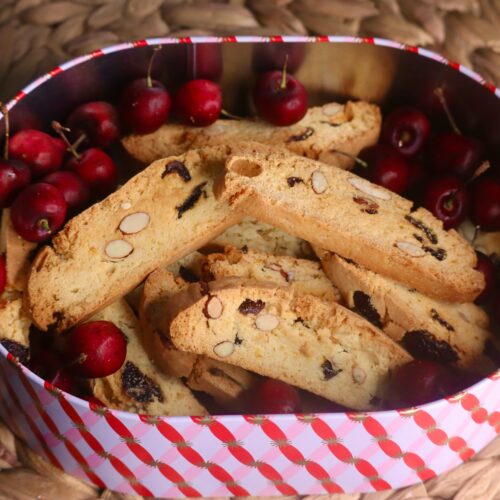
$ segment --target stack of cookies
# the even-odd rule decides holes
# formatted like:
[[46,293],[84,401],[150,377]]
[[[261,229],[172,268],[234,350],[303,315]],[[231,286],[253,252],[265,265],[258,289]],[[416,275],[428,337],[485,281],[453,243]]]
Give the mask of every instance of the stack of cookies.
[[16,270],[18,302],[22,293],[25,307],[2,309],[19,326],[2,332],[2,337],[29,350],[26,324],[33,323],[38,329],[62,332],[93,317],[114,322],[128,338],[127,360],[116,374],[90,382],[93,394],[110,407],[159,415],[205,414],[207,410],[197,395],[207,393],[221,408],[230,408],[264,376],[277,379],[357,411],[387,408],[393,374],[414,359],[427,359],[482,374],[495,366],[483,352],[492,341],[486,313],[472,302],[484,286],[482,274],[475,270],[476,256],[471,246],[454,230],[446,231],[431,213],[396,194],[348,171],[353,161],[336,150],[355,154],[378,139],[381,113],[375,105],[359,102],[311,108],[304,119],[292,126],[278,128],[253,120],[220,120],[202,129],[168,123],[152,134],[125,137],[122,143],[133,158],[151,164],[111,195],[70,220],[49,246],[42,248],[26,271],[26,263],[31,249],[6,241],[7,266]]

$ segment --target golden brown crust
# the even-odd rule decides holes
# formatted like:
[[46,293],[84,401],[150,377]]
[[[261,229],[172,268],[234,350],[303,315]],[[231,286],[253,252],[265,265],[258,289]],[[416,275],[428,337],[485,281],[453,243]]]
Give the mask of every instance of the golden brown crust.
[[324,301],[314,296],[297,293],[290,287],[276,287],[274,284],[234,278],[210,282],[208,289],[195,283],[168,302],[162,330],[168,330],[174,343],[178,348],[195,352],[245,368],[265,376],[276,378],[305,389],[348,407],[362,410],[378,407],[385,396],[390,372],[412,359],[403,349],[367,321],[335,303]]
[[243,119],[239,120],[219,120],[208,127],[197,128],[176,124],[167,124],[151,134],[143,135],[130,135],[122,140],[125,149],[135,158],[145,163],[149,163],[159,158],[183,153],[187,150],[212,145],[224,145],[244,141],[253,141],[277,147],[285,148],[297,154],[346,169],[352,168],[354,161],[347,156],[335,153],[335,149],[356,156],[363,148],[376,143],[380,132],[381,116],[378,106],[365,102],[348,102],[344,105],[332,102],[321,106],[309,108],[304,118],[296,124],[285,127],[277,127],[260,120]]
[[[476,256],[469,244],[454,230],[444,231],[441,222],[425,209],[412,210],[411,202],[383,188],[344,170],[326,167],[320,163],[287,153],[274,151],[261,145],[247,144],[247,152],[230,156],[226,164],[226,176],[216,187],[216,195],[247,215],[277,226],[283,230],[359,263],[372,270],[416,288],[423,293],[443,300],[465,302],[473,301],[484,285],[482,274],[475,270]],[[290,186],[289,179],[300,179]]]

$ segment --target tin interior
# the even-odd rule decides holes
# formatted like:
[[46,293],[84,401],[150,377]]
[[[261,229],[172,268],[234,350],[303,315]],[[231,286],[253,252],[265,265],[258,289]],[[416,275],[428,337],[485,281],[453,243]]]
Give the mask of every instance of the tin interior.
[[[378,103],[386,108],[397,104],[414,104],[428,111],[435,87],[443,86],[447,100],[462,131],[482,137],[489,146],[491,159],[496,160],[499,154],[500,132],[496,118],[500,113],[500,100],[487,88],[450,66],[410,51],[385,46],[347,42],[340,43],[281,43],[167,44],[157,53],[152,74],[165,82],[172,91],[185,76],[219,78],[223,88],[225,110],[241,115],[251,114],[249,95],[254,76],[254,68],[269,63],[280,68],[284,52],[290,54],[289,65],[308,89],[311,104],[320,104],[330,100],[363,99]],[[56,75],[27,95],[13,109],[11,117],[15,129],[28,126],[47,127],[51,119],[63,120],[77,104],[93,99],[116,99],[123,84],[133,78],[144,76],[152,50],[150,46],[140,46],[117,51],[86,61]]]

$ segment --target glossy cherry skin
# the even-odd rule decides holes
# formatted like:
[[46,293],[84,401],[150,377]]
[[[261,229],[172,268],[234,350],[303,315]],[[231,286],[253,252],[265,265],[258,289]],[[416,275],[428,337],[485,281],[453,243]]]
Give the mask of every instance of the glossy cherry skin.
[[398,108],[389,113],[385,119],[382,128],[380,141],[393,147],[406,157],[413,157],[422,151],[429,137],[431,128],[429,120],[424,113],[415,108],[407,106]]
[[70,171],[59,171],[48,175],[42,179],[42,182],[50,184],[58,188],[63,195],[68,208],[68,212],[74,213],[79,210],[85,207],[89,201],[90,197],[90,193],[87,183],[79,176],[75,173]]
[[436,173],[456,175],[465,180],[471,177],[474,172],[480,165],[484,157],[484,147],[481,141],[477,139],[452,132],[445,132],[435,137],[430,147],[429,156],[430,162]]
[[127,349],[126,339],[122,331],[109,321],[92,321],[75,327],[65,336],[63,348],[63,355],[77,375],[87,378],[105,377],[114,373],[121,368],[125,360]]
[[22,161],[30,167],[33,177],[38,177],[43,176],[60,169],[62,164],[65,153],[65,149],[60,139],[51,136],[39,130],[27,129],[18,132],[9,140],[9,158]]
[[486,175],[480,177],[473,183],[472,190],[472,221],[484,231],[500,231],[500,176],[492,176]]
[[41,242],[50,239],[62,226],[65,220],[67,209],[67,205],[61,192],[53,185],[46,183],[35,183],[25,188],[16,198],[11,207],[11,218],[13,226],[17,233],[24,239],[31,242]]
[[382,144],[378,144],[364,149],[359,155],[360,159],[368,164],[367,170],[361,169],[360,173],[365,176],[371,181],[388,189],[399,194],[403,193],[410,187],[410,171],[407,160],[396,150],[388,145]]
[[186,124],[196,126],[207,126],[213,123],[219,118],[222,108],[222,93],[219,85],[209,80],[198,79],[187,82],[180,87],[175,95],[174,104],[175,113],[179,120]]
[[485,303],[491,298],[496,286],[496,271],[495,266],[491,259],[486,255],[480,251],[476,251],[477,260],[476,269],[481,272],[484,276],[485,282],[485,286],[482,291],[480,295],[476,298],[475,302],[479,304]]
[[133,81],[125,87],[121,95],[119,111],[122,121],[128,130],[137,134],[145,134],[153,132],[166,122],[169,112],[171,104],[170,96],[163,84],[156,80],[151,80],[151,86],[149,86],[147,77]]
[[6,285],[7,280],[6,263],[4,255],[0,255],[0,296],[4,292]]
[[77,107],[69,116],[67,120],[67,127],[71,129],[71,136],[73,140],[77,140],[82,135],[86,135],[86,144],[91,146],[104,147],[108,146],[119,138],[120,134],[120,130],[118,114],[116,109],[112,104],[102,101],[95,101],[85,103]]
[[118,180],[118,172],[116,166],[110,157],[103,151],[97,148],[91,148],[81,153],[78,158],[73,157],[66,163],[66,168],[76,173],[88,186],[92,194],[99,197],[108,195],[116,189]]
[[287,73],[285,78],[284,87],[282,87],[282,80],[283,76],[282,71],[269,71],[258,76],[255,83],[253,91],[253,101],[256,109],[259,115],[268,122],[278,126],[286,126],[291,125],[301,120],[307,112],[308,106],[308,96],[305,88],[300,81],[293,76]]
[[297,413],[301,411],[301,403],[298,391],[292,386],[281,381],[273,379],[264,379],[254,391],[252,395],[252,412],[257,413],[269,414],[278,413]]
[[452,176],[445,176],[432,179],[426,187],[423,196],[423,206],[435,215],[439,219],[443,222],[444,229],[448,229],[457,227],[465,220],[468,215],[470,206],[470,197],[462,182],[458,177]]
[[451,381],[450,374],[444,366],[432,361],[424,360],[414,360],[397,369],[393,374],[392,382],[392,386],[394,393],[393,397],[399,406],[404,407],[420,405],[445,397],[449,394]]
[[17,160],[4,160],[0,159],[0,208],[4,208],[10,205],[17,194],[31,182],[31,170],[24,162]]

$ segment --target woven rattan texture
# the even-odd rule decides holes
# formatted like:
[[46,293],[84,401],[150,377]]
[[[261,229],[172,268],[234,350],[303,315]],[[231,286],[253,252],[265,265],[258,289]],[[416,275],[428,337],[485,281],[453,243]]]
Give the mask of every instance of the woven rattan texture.
[[[91,0],[65,1],[42,0],[0,0],[0,99],[7,99],[32,79],[68,59],[120,41],[169,35],[222,34],[324,34],[378,36],[397,40],[412,45],[426,46],[476,70],[493,83],[500,84],[500,0],[233,0],[214,2],[199,0]],[[101,498],[111,499],[130,498],[107,491],[99,492],[55,469],[22,446],[5,427],[0,424],[0,499],[69,498],[75,500]],[[402,490],[361,495],[333,495],[329,497],[305,497],[309,500],[328,498],[335,500],[401,500],[405,498],[420,499],[492,500],[500,498],[500,437],[463,466],[428,482]]]
[[235,34],[315,34],[376,36],[393,39],[409,44],[429,47],[458,62],[474,68],[487,79],[495,83],[500,83],[500,0],[224,0],[220,1],[194,0],[0,0],[0,98],[6,99],[35,77],[51,69],[64,60],[125,40],[171,35],[216,34],[228,35]]

